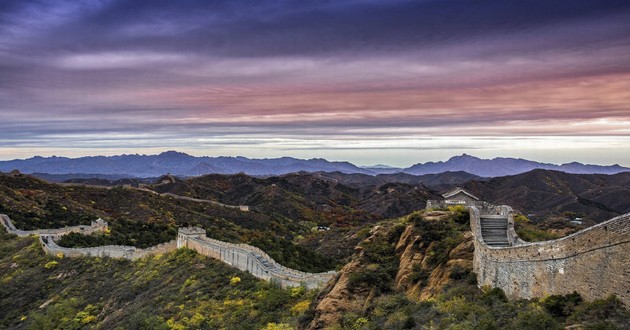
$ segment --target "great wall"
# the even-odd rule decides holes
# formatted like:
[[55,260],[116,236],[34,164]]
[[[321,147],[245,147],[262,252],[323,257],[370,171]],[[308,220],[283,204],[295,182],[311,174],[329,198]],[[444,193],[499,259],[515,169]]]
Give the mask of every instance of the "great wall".
[[226,208],[235,209],[245,212],[249,211],[249,205],[231,205],[211,200],[195,198],[184,196],[179,195],[171,193],[160,193],[154,190],[149,189],[144,187],[137,187],[129,185],[104,186],[100,185],[93,185],[82,183],[56,183],[59,185],[67,187],[87,187],[95,189],[102,189],[106,190],[117,189],[130,189],[145,192],[150,194],[164,197],[168,197],[176,199],[209,204]]
[[[496,206],[481,200],[463,190],[457,189],[453,192],[445,194],[445,201],[428,201],[427,208],[443,207],[450,205],[462,205],[468,208],[470,216],[470,224],[474,239],[474,258],[473,263],[479,286],[488,286],[501,288],[509,298],[519,299],[539,298],[554,294],[567,294],[575,291],[588,300],[604,298],[614,293],[626,306],[630,306],[630,257],[625,249],[630,248],[630,213],[619,216],[560,239],[531,243],[521,240],[514,229],[513,210],[507,205]],[[262,279],[279,283],[284,286],[304,285],[310,288],[320,287],[334,277],[337,272],[315,273],[305,273],[282,266],[260,249],[246,244],[235,244],[208,238],[204,229],[196,227],[180,228],[176,240],[146,249],[140,249],[128,246],[106,246],[87,248],[67,248],[56,245],[55,239],[72,231],[87,234],[107,230],[107,223],[100,219],[92,222],[90,226],[82,226],[24,231],[17,229],[7,215],[0,215],[0,222],[8,232],[21,236],[38,235],[44,252],[52,255],[114,257],[134,260],[149,255],[164,253],[185,247],[196,251],[202,255],[217,259]]]
[[517,236],[514,228],[513,209],[507,205],[495,206],[481,200],[461,189],[444,195],[445,201],[431,201],[427,206],[436,207],[451,205],[464,205],[469,209],[471,230],[474,238],[474,258],[473,263],[479,286],[487,286],[501,288],[509,298],[516,299],[540,298],[551,295],[578,292],[584,299],[591,300],[607,297],[612,294],[616,295],[626,306],[630,306],[630,256],[627,251],[630,247],[630,213],[619,216],[559,239],[532,243],[524,241]]
[[194,250],[199,254],[220,260],[231,266],[250,273],[256,277],[288,287],[304,285],[308,288],[320,287],[334,277],[337,272],[333,271],[321,273],[307,273],[285,267],[279,264],[263,251],[258,248],[245,244],[230,243],[208,238],[204,229],[196,227],[184,228],[179,228],[177,239],[169,242],[145,249],[141,249],[130,246],[113,245],[85,248],[68,248],[59,246],[55,241],[59,237],[72,232],[89,234],[107,230],[107,223],[102,220],[93,221],[90,226],[78,226],[55,229],[44,229],[28,231],[23,231],[16,228],[8,216],[0,213],[0,222],[8,232],[23,237],[32,235],[39,236],[39,241],[45,253],[52,255],[61,255],[69,257],[81,257],[81,256],[122,258],[134,260],[147,256],[166,253],[184,247]]

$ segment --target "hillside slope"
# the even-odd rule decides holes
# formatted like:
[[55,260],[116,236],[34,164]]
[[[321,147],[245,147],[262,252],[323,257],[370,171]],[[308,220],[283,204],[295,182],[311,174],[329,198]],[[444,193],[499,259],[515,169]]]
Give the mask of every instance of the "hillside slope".
[[486,181],[471,181],[462,186],[482,199],[497,204],[507,204],[524,213],[542,216],[548,214],[566,215],[574,217],[582,217],[593,222],[600,222],[630,211],[630,173],[622,173],[611,175],[603,175],[595,174],[585,175],[569,174],[559,171],[535,170],[530,172],[512,176],[494,178]]
[[[297,220],[306,219],[327,225],[348,226],[378,219],[400,216],[425,207],[427,200],[438,197],[427,188],[419,183],[414,185],[398,182],[385,182],[381,184],[372,184],[372,176],[364,176],[368,180],[365,184],[347,185],[334,178],[321,173],[314,174],[303,172],[265,178],[256,178],[242,174],[234,175],[209,175],[191,178],[175,182],[150,186],[157,192],[168,192],[191,197],[216,200],[229,204],[243,204],[261,212],[273,212]],[[345,176],[339,172],[338,176]]]
[[306,271],[326,271],[334,268],[338,261],[319,255],[311,250],[292,243],[295,237],[311,233],[311,228],[297,220],[277,215],[258,212],[243,212],[210,204],[171,198],[129,188],[100,188],[84,186],[64,186],[48,183],[26,175],[0,175],[0,212],[9,215],[19,229],[57,228],[70,225],[89,224],[91,220],[101,217],[110,223],[111,232],[104,236],[94,236],[76,237],[67,243],[73,245],[116,244],[129,245],[143,248],[172,240],[176,237],[177,228],[192,225],[199,226],[207,230],[208,236],[230,242],[242,242],[254,245],[266,251],[277,261],[286,266]]
[[[292,328],[319,329],[330,326],[342,329],[471,328],[560,329],[564,325],[579,325],[597,328],[622,329],[627,326],[630,315],[616,298],[586,303],[577,295],[555,296],[541,300],[509,302],[500,290],[478,289],[472,269],[472,244],[467,212],[461,207],[447,211],[417,212],[403,218],[383,221],[376,226],[368,225],[353,236],[361,242],[336,279],[319,293],[299,289],[283,290],[223,264],[185,249],[132,262],[107,258],[63,258],[45,255],[34,238],[20,238],[0,232],[0,328],[30,329],[81,328],[112,329],[225,328],[231,329]],[[41,188],[53,197],[65,196],[57,202],[61,207],[50,209],[38,205],[40,212],[69,211],[80,215],[73,189],[93,197],[93,188],[48,186],[37,179],[14,177],[3,181],[13,184],[17,195],[8,200],[18,206],[31,206],[20,195],[36,194]],[[131,229],[150,237],[162,228],[145,226],[137,219],[128,221],[141,227]],[[60,219],[81,221],[54,213],[43,213],[42,220],[52,224]],[[240,229],[233,223],[232,231],[255,234],[259,229]],[[158,205],[168,211],[168,203],[178,204],[176,199]],[[124,199],[138,198],[134,190]],[[202,225],[212,222],[198,215]],[[84,211],[91,212],[100,209],[87,207]],[[127,190],[117,189],[112,194],[120,194]],[[1,197],[6,198],[7,191],[3,190]],[[299,255],[288,260],[300,260]],[[150,205],[150,198],[142,200]]]
[[329,285],[317,298],[300,325],[303,329],[409,329],[562,329],[566,326],[590,329],[624,329],[629,326],[630,314],[619,300],[613,297],[588,303],[582,301],[579,295],[553,296],[540,300],[508,301],[500,289],[477,288],[476,276],[472,271],[473,245],[466,211],[462,208],[454,208],[448,211],[419,212],[397,220],[387,221],[374,228],[360,244],[352,261],[345,265],[334,282]]
[[180,250],[161,256],[145,258],[134,262],[107,258],[60,258],[43,255],[37,241],[32,238],[18,238],[2,231],[0,237],[0,329],[178,329],[193,328],[260,329],[270,323],[296,327],[298,317],[307,307],[314,293],[299,289],[283,289],[276,287],[218,261],[201,256],[190,250]]

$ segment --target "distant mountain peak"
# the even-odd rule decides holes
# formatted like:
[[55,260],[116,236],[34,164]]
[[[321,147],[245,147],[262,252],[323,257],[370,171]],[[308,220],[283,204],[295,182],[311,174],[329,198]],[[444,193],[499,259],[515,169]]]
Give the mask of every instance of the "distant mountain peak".
[[373,165],[361,166],[361,168],[372,169],[395,169],[397,168],[389,165],[383,164],[377,164]]
[[449,159],[448,161],[467,160],[481,160],[480,158],[464,153],[461,155],[457,155],[450,158]]
[[630,168],[626,168],[618,166],[587,165],[577,162],[559,165],[538,162],[517,158],[499,157],[492,159],[482,159],[465,153],[459,156],[454,156],[450,158],[445,162],[436,162],[418,163],[403,171],[415,175],[434,174],[450,171],[463,171],[483,177],[494,177],[512,175],[528,172],[535,169],[554,170],[570,173],[581,174],[614,174],[625,171],[630,171]]
[[289,157],[257,159],[252,159],[242,156],[198,157],[170,149],[157,155],[132,155],[98,156],[75,158],[36,156],[25,160],[0,161],[0,171],[9,172],[15,168],[24,173],[38,173],[59,174],[88,173],[106,175],[124,175],[138,177],[158,177],[168,173],[179,176],[192,176],[215,173],[220,174],[231,174],[243,172],[249,175],[278,175],[302,171],[313,172],[335,172],[368,174],[372,175],[402,172],[415,175],[433,174],[462,171],[482,177],[493,177],[511,175],[527,172],[536,169],[555,170],[568,173],[585,174],[613,174],[630,170],[618,165],[609,166],[587,165],[576,162],[560,165],[542,163],[523,159],[509,158],[482,159],[465,153],[452,157],[446,161],[419,163],[405,169],[382,165],[359,167],[346,161],[329,161],[323,158],[301,159]]
[[170,151],[166,151],[159,154],[159,156],[187,156],[192,157],[192,156],[186,153],[180,152],[173,150],[168,150]]

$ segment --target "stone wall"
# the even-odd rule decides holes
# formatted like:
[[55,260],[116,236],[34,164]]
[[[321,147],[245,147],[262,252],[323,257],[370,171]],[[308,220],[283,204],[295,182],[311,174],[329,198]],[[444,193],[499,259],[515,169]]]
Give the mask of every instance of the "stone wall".
[[175,240],[157,245],[146,249],[141,249],[129,246],[112,245],[86,248],[69,248],[58,246],[54,240],[54,237],[42,235],[39,238],[40,243],[45,253],[52,255],[62,255],[66,257],[101,257],[122,258],[134,260],[150,255],[163,254],[177,249],[177,241]]
[[166,197],[170,197],[176,199],[190,201],[192,202],[205,203],[226,208],[235,209],[245,212],[249,212],[249,206],[245,205],[230,205],[215,201],[195,198],[173,194],[174,193],[160,193],[150,189],[142,187],[130,187],[127,189],[133,189],[150,193],[156,195]]
[[0,214],[0,222],[5,228],[7,232],[22,237],[33,235],[62,236],[72,232],[86,234],[91,234],[97,232],[102,232],[106,231],[108,227],[107,222],[101,219],[97,219],[96,221],[92,221],[90,226],[85,225],[73,226],[54,229],[41,229],[26,231],[17,229],[8,216],[4,214]]
[[331,279],[337,273],[333,271],[322,273],[307,273],[285,267],[279,264],[263,251],[256,247],[245,244],[237,244],[224,242],[206,237],[205,230],[196,227],[179,229],[177,239],[169,242],[145,249],[141,249],[130,246],[113,245],[85,248],[68,248],[60,246],[54,241],[63,235],[72,232],[91,233],[107,229],[107,223],[100,219],[93,222],[91,226],[80,226],[49,230],[22,231],[17,229],[7,215],[0,215],[0,221],[9,233],[19,234],[21,236],[38,235],[40,244],[44,252],[51,255],[62,255],[66,257],[101,257],[122,258],[134,260],[150,255],[163,254],[184,247],[192,249],[203,255],[223,261],[229,265],[250,273],[259,278],[277,283],[284,287],[298,286],[303,285],[309,288],[320,287]]
[[165,197],[169,197],[181,200],[185,200],[194,202],[211,204],[217,206],[233,209],[236,209],[245,212],[249,212],[249,206],[245,205],[230,205],[215,201],[203,199],[194,198],[190,197],[177,195],[172,193],[160,193],[156,191],[146,188],[146,184],[139,187],[130,186],[130,185],[107,186],[93,185],[81,183],[55,183],[58,185],[69,187],[86,187],[98,189],[102,189],[109,190],[118,188],[131,189],[146,192],[151,194],[160,196]]
[[245,244],[237,244],[224,242],[207,237],[204,230],[200,228],[180,228],[178,235],[178,247],[187,247],[194,250],[203,255],[220,260],[232,266],[248,272],[257,277],[266,280],[278,283],[283,286],[298,286],[303,285],[309,288],[320,287],[334,277],[336,272],[332,271],[323,273],[311,273],[303,272],[285,267],[279,264],[263,251],[256,247]]
[[[563,238],[550,241],[531,243],[520,240],[514,231],[511,212],[508,215],[508,237],[513,246],[500,248],[490,247],[483,242],[480,229],[480,213],[478,208],[470,207],[471,226],[475,239],[474,267],[480,287],[486,285],[503,289],[508,297],[527,299],[555,294],[566,294],[576,291],[588,300],[603,298],[613,294],[617,295],[626,305],[630,307],[630,255],[626,252],[630,247],[630,214],[622,215]],[[506,206],[501,206],[499,212],[512,211]]]

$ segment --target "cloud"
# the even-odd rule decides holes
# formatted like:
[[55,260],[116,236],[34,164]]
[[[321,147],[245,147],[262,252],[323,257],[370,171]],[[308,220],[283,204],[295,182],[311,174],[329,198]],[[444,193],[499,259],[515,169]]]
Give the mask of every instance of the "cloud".
[[[7,1],[0,3],[0,146],[81,146],[157,148],[161,143],[172,147],[216,145],[268,145],[267,140],[281,150],[333,148],[334,142],[314,146],[307,141],[330,139],[342,143],[406,137],[547,136],[627,136],[629,131],[630,49],[630,4],[626,1],[554,1],[528,0],[513,2],[448,0],[436,1],[275,1],[271,2],[227,1],[108,0],[102,1]],[[296,140],[289,148],[273,139]],[[397,146],[432,151],[432,146]],[[388,148],[375,142],[374,149]]]
[[83,54],[78,54],[61,57],[57,62],[60,67],[66,69],[97,69],[95,70],[106,69],[135,68],[146,66],[161,65],[167,65],[174,63],[182,62],[186,57],[180,54],[167,54],[143,52],[104,52],[106,53]]

